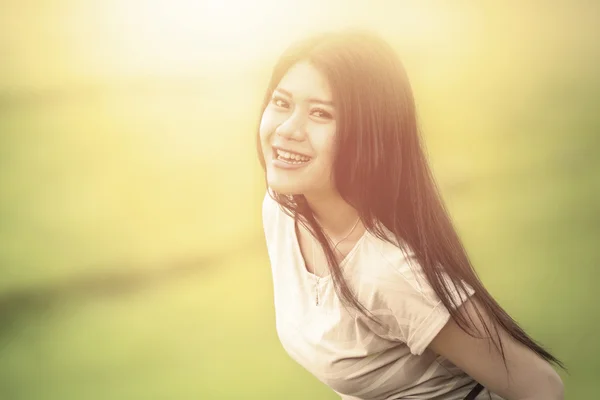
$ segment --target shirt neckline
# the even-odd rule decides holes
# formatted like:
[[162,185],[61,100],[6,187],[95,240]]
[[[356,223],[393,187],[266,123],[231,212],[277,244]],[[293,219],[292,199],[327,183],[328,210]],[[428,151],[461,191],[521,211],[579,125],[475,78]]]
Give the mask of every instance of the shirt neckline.
[[[296,231],[296,227],[297,223],[295,218],[290,218],[292,227],[291,231],[292,234],[293,248],[297,255],[300,260],[301,268],[304,274],[313,280],[319,279],[319,282],[328,282],[331,278],[331,273],[328,274],[322,277],[318,277],[318,276],[308,271],[300,246],[298,238]],[[351,249],[340,263],[340,270],[343,271],[345,267],[359,248],[361,244],[365,239],[368,233],[368,230],[365,230],[360,238],[356,242],[352,249]]]

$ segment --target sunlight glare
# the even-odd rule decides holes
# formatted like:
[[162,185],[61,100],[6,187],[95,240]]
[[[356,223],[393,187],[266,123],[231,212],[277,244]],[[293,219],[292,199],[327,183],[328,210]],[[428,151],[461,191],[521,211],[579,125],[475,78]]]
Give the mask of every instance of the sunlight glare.
[[[121,24],[121,37],[132,51],[128,56],[132,62],[136,58],[140,61],[150,58],[159,60],[163,67],[175,71],[185,68],[203,66],[206,62],[213,63],[242,59],[249,60],[257,58],[289,39],[276,32],[276,22],[284,18],[293,19],[294,15],[283,15],[289,10],[272,0],[264,0],[248,2],[240,0],[230,1],[211,0],[207,1],[181,0],[130,0],[116,3],[118,8],[114,11],[114,18],[127,22]],[[132,53],[137,56],[131,58]]]

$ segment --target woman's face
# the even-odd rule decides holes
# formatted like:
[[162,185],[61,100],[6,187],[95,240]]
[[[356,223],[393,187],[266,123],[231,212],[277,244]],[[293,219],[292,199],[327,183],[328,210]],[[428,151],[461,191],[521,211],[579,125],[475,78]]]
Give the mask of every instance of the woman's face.
[[307,62],[301,62],[290,68],[274,91],[270,102],[263,113],[260,125],[260,137],[262,149],[265,160],[268,186],[280,194],[304,194],[329,192],[334,188],[331,177],[334,139],[336,132],[336,114],[328,81],[322,73]]

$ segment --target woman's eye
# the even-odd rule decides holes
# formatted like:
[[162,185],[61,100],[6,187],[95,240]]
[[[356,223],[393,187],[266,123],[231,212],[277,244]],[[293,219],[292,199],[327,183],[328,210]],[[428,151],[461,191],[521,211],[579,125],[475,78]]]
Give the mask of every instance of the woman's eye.
[[321,109],[317,109],[313,110],[313,115],[314,115],[319,118],[328,119],[332,119],[332,115],[329,113]]
[[271,103],[278,107],[285,108],[286,108],[289,106],[287,102],[288,101],[286,101],[280,97],[273,97]]

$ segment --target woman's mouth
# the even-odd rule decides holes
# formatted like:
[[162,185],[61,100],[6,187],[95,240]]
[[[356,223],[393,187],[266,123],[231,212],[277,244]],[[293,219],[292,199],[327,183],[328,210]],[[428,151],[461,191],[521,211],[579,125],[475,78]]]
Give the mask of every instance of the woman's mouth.
[[273,154],[275,159],[280,160],[287,163],[295,165],[310,162],[311,158],[297,153],[285,151],[277,148],[273,148]]
[[283,150],[274,147],[272,148],[273,158],[273,164],[278,167],[288,169],[298,168],[307,164],[311,161],[311,158],[307,156],[301,154]]

